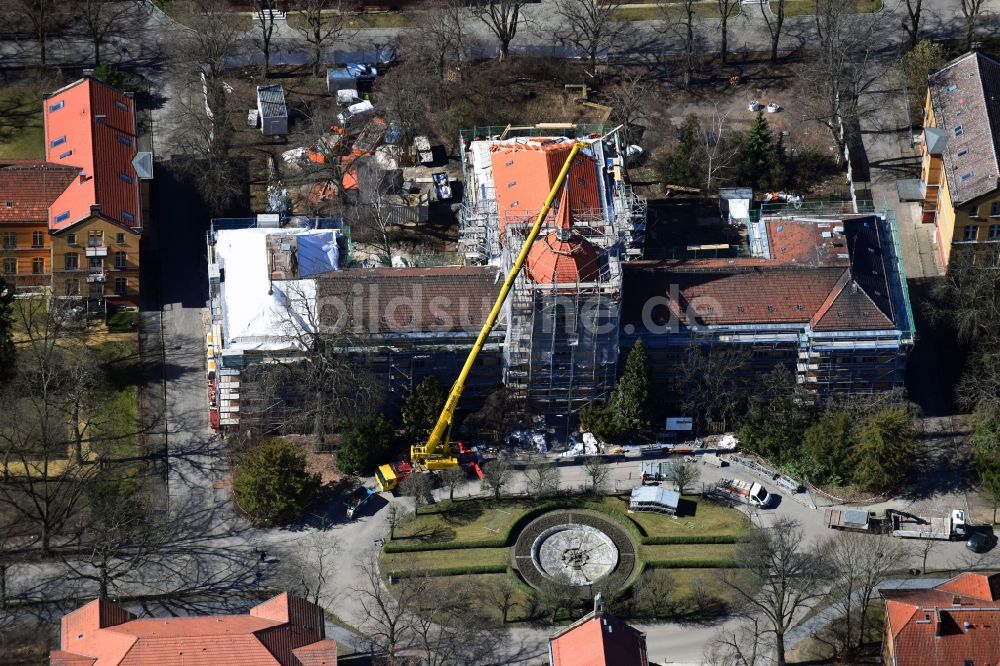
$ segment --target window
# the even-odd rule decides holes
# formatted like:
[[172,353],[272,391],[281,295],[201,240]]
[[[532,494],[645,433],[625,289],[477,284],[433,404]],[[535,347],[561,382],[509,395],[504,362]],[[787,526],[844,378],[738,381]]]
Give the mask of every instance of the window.
[[42,248],[44,245],[44,233],[39,231],[35,231],[32,235],[32,248]]
[[966,147],[961,148],[957,153],[957,157],[962,157],[968,154],[970,150]]
[[103,231],[90,231],[88,235],[88,247],[99,247],[103,245]]
[[774,306],[773,305],[769,305],[767,306],[767,310],[769,313],[773,313],[775,310]]
[[6,275],[16,275],[17,271],[17,262],[16,258],[3,258],[3,273]]
[[118,133],[117,138],[118,142],[126,146],[131,146],[131,139],[125,135]]
[[59,155],[59,159],[64,159],[70,156],[72,156],[73,152],[72,150],[67,150]]
[[15,249],[17,246],[17,237],[15,232],[4,232],[3,237],[3,245],[4,249]]
[[64,135],[52,140],[50,143],[50,147],[54,148],[66,142],[66,136]]
[[951,84],[944,89],[944,94],[949,94],[957,90],[957,84]]
[[955,137],[959,137],[963,135],[964,134],[964,130],[962,125],[959,125],[954,128],[953,132]]
[[118,296],[124,296],[128,294],[127,278],[116,278],[115,283],[115,294]]
[[115,107],[121,110],[123,110],[127,111],[129,107],[126,103],[122,102],[123,101],[116,100],[115,103]]
[[994,224],[989,226],[989,239],[995,239],[1000,238],[1000,224]]
[[977,227],[974,225],[969,225],[964,227],[964,240],[968,241],[972,241],[976,240],[977,231]]
[[995,217],[1000,216],[1000,201],[995,201],[991,203],[990,212],[990,217]]
[[125,234],[120,232],[116,234],[116,244],[120,245],[124,245],[126,241],[125,240]]
[[66,211],[56,216],[55,222],[58,223],[65,221],[69,219],[70,215],[69,211]]
[[7,209],[12,209],[13,207],[13,201],[7,201],[6,200],[5,205]]
[[66,294],[68,296],[78,296],[80,292],[79,289],[79,280],[74,278],[66,280],[65,284]]
[[69,271],[73,271],[78,270],[79,266],[79,257],[78,253],[68,253],[64,255],[65,259],[65,270]]
[[124,252],[116,252],[114,258],[114,264],[116,269],[123,269],[127,268],[127,254]]
[[974,176],[974,172],[970,171],[965,173],[961,175],[960,179],[964,182],[971,180]]
[[119,176],[120,180],[121,180],[127,184],[131,184],[134,182],[133,181],[132,177],[127,174],[123,173],[119,173]]
[[71,234],[67,234],[67,243],[70,245],[77,245],[76,233],[69,233]]
[[88,258],[89,268],[89,272],[93,274],[98,274],[103,273],[103,258],[101,257],[92,256]]
[[736,307],[738,313],[744,313],[745,311],[745,306],[741,305],[738,305],[737,308]]
[[57,111],[61,109],[65,106],[65,101],[61,100],[49,106],[49,112],[53,112]]
[[44,259],[37,257],[32,259],[32,273],[36,275],[44,273]]
[[98,282],[90,283],[89,297],[93,299],[99,299],[103,297],[104,289],[102,284]]
[[130,223],[135,221],[135,220],[134,216],[130,213],[126,211],[122,211],[122,217],[125,221]]
[[968,215],[973,218],[978,218],[979,216],[979,206],[971,206],[968,211]]

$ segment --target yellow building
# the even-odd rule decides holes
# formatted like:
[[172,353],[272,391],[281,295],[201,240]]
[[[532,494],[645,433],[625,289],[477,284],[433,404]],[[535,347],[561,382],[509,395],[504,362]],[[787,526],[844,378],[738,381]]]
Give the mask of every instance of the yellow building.
[[98,215],[94,215],[52,236],[52,279],[53,293],[57,296],[82,297],[92,300],[112,299],[132,303],[137,302],[139,291],[139,234],[107,220]]
[[967,253],[973,261],[996,264],[1000,243],[1000,131],[1000,62],[974,51],[957,59],[930,75],[925,109],[921,172],[921,185],[923,189],[922,219],[923,223],[933,223],[942,265],[947,267],[957,252]]

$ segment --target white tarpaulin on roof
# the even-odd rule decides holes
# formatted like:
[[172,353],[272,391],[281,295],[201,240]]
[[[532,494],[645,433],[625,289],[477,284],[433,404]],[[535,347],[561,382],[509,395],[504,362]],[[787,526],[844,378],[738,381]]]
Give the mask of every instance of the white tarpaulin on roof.
[[312,279],[271,280],[266,245],[266,235],[296,236],[300,277],[337,269],[338,259],[337,230],[253,228],[249,229],[221,230],[216,233],[216,256],[222,279],[220,284],[223,316],[224,344],[225,349],[279,349],[297,346],[302,333],[312,333],[307,312],[314,311],[315,283]]

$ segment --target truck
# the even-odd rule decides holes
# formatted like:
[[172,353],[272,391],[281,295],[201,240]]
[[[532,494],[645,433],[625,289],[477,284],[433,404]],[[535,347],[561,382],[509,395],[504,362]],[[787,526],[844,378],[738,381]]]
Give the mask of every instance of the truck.
[[965,538],[967,531],[965,512],[961,510],[953,510],[949,517],[923,517],[888,508],[882,516],[875,512],[856,509],[828,509],[826,513],[826,524],[832,529],[889,535],[900,538],[936,539],[941,540],[960,540]]
[[770,493],[759,483],[736,479],[724,479],[719,482],[714,491],[740,503],[746,503],[763,508],[772,508],[776,503],[776,496]]
[[376,493],[370,488],[362,486],[353,490],[344,501],[347,518],[351,521],[371,498]]

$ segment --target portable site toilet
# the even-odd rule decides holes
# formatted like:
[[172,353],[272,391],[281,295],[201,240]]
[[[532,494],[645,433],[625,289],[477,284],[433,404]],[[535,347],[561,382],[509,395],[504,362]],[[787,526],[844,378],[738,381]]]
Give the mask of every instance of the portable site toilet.
[[257,104],[262,132],[264,136],[276,136],[288,134],[288,113],[282,86],[278,85],[257,86]]

